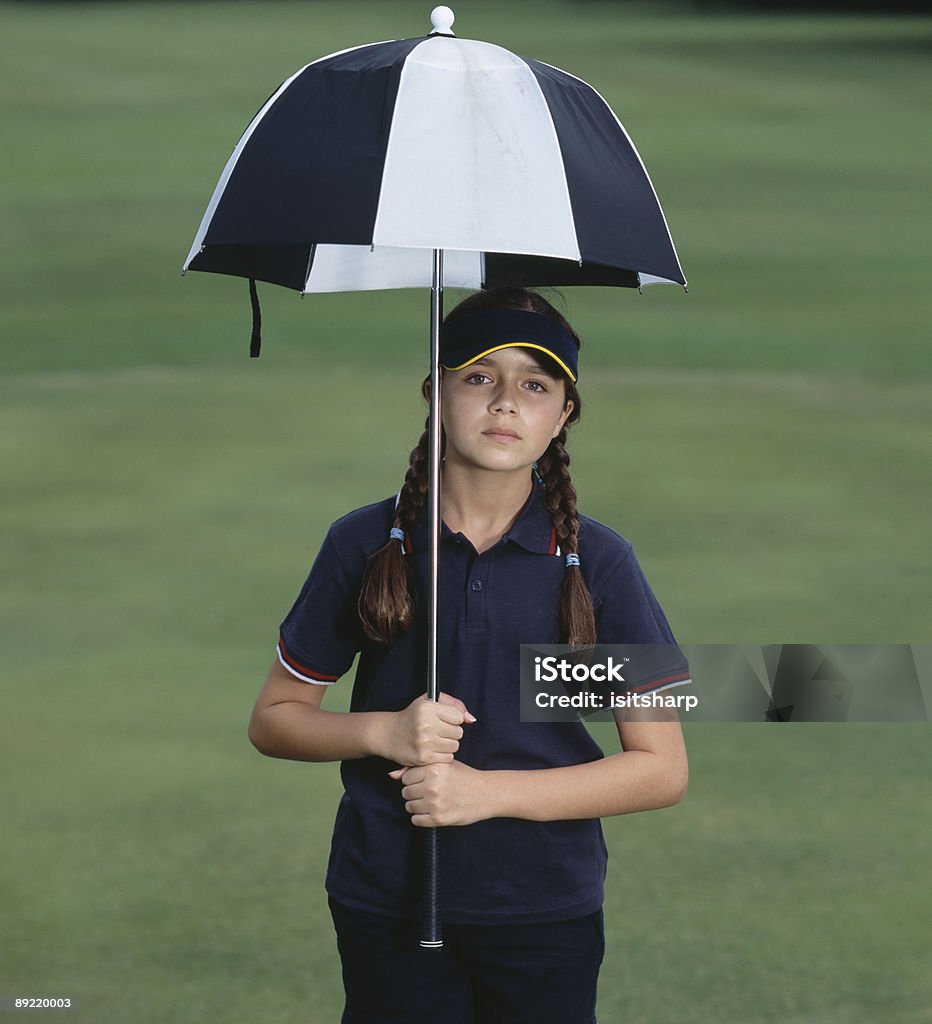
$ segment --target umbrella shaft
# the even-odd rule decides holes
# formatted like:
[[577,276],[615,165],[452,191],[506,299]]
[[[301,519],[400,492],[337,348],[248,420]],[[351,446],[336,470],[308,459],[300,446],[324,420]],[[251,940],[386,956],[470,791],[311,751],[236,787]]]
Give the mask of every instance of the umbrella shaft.
[[[429,447],[428,500],[429,512],[429,588],[428,685],[427,697],[436,702],[439,698],[438,663],[438,597],[440,517],[441,463],[441,432],[439,339],[442,314],[442,292],[443,250],[434,250],[430,324],[431,328]],[[443,948],[441,923],[438,908],[439,873],[438,857],[439,837],[437,828],[431,828],[425,835],[426,846],[424,906],[420,944],[421,948]]]
[[429,578],[428,687],[427,696],[436,702],[439,698],[438,659],[437,641],[438,635],[438,565],[441,518],[440,510],[442,425],[441,420],[441,393],[439,343],[442,305],[443,250],[433,250],[433,269],[430,316],[431,341],[430,348],[430,418],[428,492],[429,516]]

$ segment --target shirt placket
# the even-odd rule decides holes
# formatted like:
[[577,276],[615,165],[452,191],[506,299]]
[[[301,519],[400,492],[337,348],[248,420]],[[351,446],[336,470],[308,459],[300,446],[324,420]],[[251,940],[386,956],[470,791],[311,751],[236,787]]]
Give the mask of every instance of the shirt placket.
[[487,599],[489,591],[493,548],[475,556],[466,575],[466,590],[465,594],[466,614],[466,627],[469,634],[486,631],[487,625]]

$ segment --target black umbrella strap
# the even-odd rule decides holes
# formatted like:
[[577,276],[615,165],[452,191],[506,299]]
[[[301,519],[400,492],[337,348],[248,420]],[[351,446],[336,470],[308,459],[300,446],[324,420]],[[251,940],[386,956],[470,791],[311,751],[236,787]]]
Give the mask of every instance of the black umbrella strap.
[[259,357],[261,346],[261,313],[256,286],[256,282],[254,278],[249,278],[249,289],[252,311],[252,331],[250,347],[250,357],[255,358]]

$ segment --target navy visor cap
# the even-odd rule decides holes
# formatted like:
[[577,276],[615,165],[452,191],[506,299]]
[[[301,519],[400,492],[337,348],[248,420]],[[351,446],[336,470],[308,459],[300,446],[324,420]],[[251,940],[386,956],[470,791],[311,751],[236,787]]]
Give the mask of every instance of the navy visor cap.
[[504,309],[489,309],[457,315],[442,325],[440,343],[440,360],[443,367],[452,370],[459,370],[493,352],[506,348],[518,346],[542,351],[556,362],[574,384],[578,377],[578,349],[575,339],[561,324],[548,316],[528,311]]

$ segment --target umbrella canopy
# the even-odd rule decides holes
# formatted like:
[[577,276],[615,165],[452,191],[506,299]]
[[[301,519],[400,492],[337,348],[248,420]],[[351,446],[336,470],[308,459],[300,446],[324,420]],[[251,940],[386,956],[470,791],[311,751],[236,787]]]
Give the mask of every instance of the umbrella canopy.
[[518,56],[496,45],[452,36],[452,14],[437,10],[432,35],[355,47],[310,63],[280,85],[250,123],[225,166],[184,267],[273,282],[303,293],[432,286],[432,250],[444,251],[444,285],[474,289],[500,284],[640,286],[658,282],[686,284],[659,201],[633,141],[603,98],[585,82],[549,65]]

